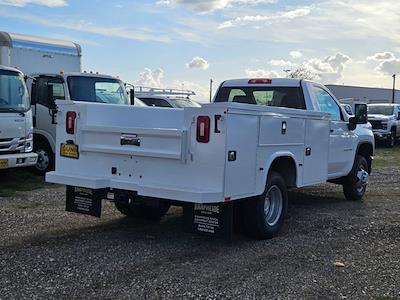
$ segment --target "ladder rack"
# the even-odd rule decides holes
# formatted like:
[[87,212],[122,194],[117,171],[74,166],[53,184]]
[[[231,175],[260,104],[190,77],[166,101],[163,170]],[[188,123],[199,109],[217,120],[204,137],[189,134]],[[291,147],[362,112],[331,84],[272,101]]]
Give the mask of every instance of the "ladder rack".
[[155,88],[140,86],[134,86],[130,84],[126,84],[128,85],[132,87],[133,87],[134,93],[136,97],[145,96],[183,96],[187,97],[194,96],[197,94],[193,91],[187,90],[174,89],[160,88]]

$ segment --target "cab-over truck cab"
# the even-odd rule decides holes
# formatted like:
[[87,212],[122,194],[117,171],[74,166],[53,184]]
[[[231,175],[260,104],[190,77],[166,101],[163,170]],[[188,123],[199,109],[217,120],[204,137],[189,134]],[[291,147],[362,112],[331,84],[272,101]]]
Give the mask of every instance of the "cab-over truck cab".
[[28,93],[25,83],[23,74],[19,70],[0,65],[0,169],[5,169],[17,167],[26,167],[35,165],[37,157],[36,153],[32,153],[33,147],[32,111],[31,111]]
[[322,85],[311,81],[288,79],[241,79],[226,81],[220,86],[213,103],[197,108],[174,109],[122,107],[69,101],[64,103],[58,101],[59,111],[59,123],[57,127],[57,150],[56,171],[47,174],[47,181],[67,185],[67,210],[97,216],[101,215],[101,198],[113,199],[118,210],[131,217],[161,218],[167,211],[170,205],[183,205],[187,227],[203,233],[214,234],[230,232],[233,218],[243,223],[249,233],[257,238],[270,238],[276,235],[282,227],[288,203],[287,189],[323,183],[328,181],[343,185],[344,194],[348,200],[361,200],[366,190],[374,152],[374,139],[371,131],[364,125],[367,121],[366,105],[357,106],[353,117],[348,116],[331,93]]

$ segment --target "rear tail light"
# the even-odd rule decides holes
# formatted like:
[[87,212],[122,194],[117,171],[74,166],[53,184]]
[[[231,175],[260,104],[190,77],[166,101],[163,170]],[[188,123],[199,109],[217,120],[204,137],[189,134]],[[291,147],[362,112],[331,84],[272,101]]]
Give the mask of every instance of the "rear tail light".
[[66,130],[67,134],[75,134],[75,126],[76,116],[76,112],[68,111],[66,117]]
[[264,79],[260,78],[258,79],[250,79],[248,82],[248,84],[272,84],[272,79]]
[[210,138],[210,117],[206,116],[199,116],[197,119],[197,132],[196,136],[197,142],[202,143],[208,143]]

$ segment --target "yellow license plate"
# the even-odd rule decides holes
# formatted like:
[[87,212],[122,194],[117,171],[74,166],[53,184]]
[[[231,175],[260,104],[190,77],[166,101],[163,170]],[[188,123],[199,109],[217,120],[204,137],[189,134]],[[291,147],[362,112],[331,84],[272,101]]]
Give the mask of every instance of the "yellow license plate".
[[79,159],[79,156],[78,145],[72,144],[61,144],[60,154],[61,156],[70,158]]
[[0,169],[4,169],[8,168],[8,160],[0,160]]

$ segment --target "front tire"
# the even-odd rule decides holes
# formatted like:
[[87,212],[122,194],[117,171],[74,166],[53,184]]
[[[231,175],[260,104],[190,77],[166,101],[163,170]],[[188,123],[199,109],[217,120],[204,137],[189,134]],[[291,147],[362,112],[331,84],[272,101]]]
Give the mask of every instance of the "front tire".
[[263,194],[253,199],[249,200],[245,208],[245,226],[250,235],[258,239],[270,239],[276,236],[282,228],[287,211],[288,201],[287,188],[284,179],[279,173],[271,172],[268,178],[265,190]]
[[53,171],[55,166],[55,156],[51,148],[48,144],[49,143],[42,141],[38,141],[40,142],[34,143],[34,152],[38,154],[38,159],[36,164],[34,167],[35,172],[39,175],[44,175],[46,172]]
[[387,136],[386,141],[386,147],[391,148],[393,148],[395,146],[396,138],[396,131],[394,130],[392,130],[390,135]]
[[369,166],[368,168],[368,163],[365,157],[358,155],[354,164],[353,168],[350,173],[347,177],[343,185],[343,191],[345,196],[347,200],[354,201],[358,201],[362,199],[366,191],[369,176],[368,172]]

